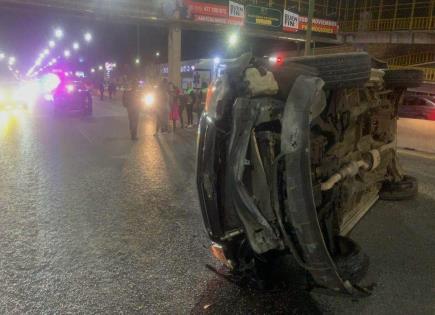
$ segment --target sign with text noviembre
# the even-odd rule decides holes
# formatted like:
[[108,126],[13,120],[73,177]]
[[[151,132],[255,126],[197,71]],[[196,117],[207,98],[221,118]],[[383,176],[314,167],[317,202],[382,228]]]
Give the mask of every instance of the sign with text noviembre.
[[[337,34],[338,30],[338,25],[336,21],[328,20],[324,19],[314,18],[313,20],[313,24],[312,28],[313,32],[325,33],[332,34]],[[302,30],[306,30],[308,21],[308,17],[299,16],[299,29]]]
[[268,28],[281,28],[282,24],[282,15],[281,11],[276,9],[258,6],[248,5],[245,9],[245,24],[260,26]]

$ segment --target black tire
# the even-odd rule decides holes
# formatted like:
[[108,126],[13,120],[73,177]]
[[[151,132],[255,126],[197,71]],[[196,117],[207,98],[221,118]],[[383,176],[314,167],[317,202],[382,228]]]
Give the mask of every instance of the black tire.
[[382,187],[381,192],[380,190],[379,196],[381,200],[392,201],[396,201],[407,200],[412,199],[416,197],[418,193],[418,182],[416,178],[411,176],[405,175],[400,182],[385,182]]
[[424,71],[417,69],[386,69],[384,77],[385,86],[389,88],[414,88],[419,87],[422,85],[424,78]]
[[319,77],[323,79],[325,83],[325,89],[332,89],[356,87],[362,87],[370,79],[371,65],[371,58],[367,53],[361,52],[354,53],[343,53],[327,55],[313,56],[291,58],[285,61],[303,64],[311,67],[315,69],[319,72]]
[[356,284],[360,282],[364,278],[367,273],[369,266],[369,257],[364,253],[359,245],[351,239],[346,237],[338,236],[337,239],[338,254],[334,258],[337,270],[339,274],[343,280],[349,280],[351,283]]

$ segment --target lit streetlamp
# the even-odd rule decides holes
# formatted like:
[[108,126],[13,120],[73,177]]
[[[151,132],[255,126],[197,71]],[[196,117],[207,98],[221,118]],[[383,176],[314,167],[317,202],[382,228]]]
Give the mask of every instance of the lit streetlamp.
[[51,40],[50,39],[49,43],[48,43],[50,48],[54,48],[55,46],[55,41]]
[[84,35],[84,38],[86,42],[91,42],[92,40],[92,34],[90,32],[86,32]]
[[6,55],[4,53],[0,52],[0,61],[4,59],[5,59]]
[[16,58],[14,56],[10,56],[12,57],[9,57],[8,62],[9,65],[11,66],[15,64],[16,62]]
[[235,46],[238,42],[239,38],[237,33],[233,33],[229,36],[228,41],[228,43],[230,47],[231,47]]
[[79,50],[80,46],[78,42],[74,42],[72,46],[74,50]]
[[71,54],[70,50],[64,50],[64,56],[65,58],[69,58],[71,55]]
[[135,59],[135,64],[138,64],[136,65],[140,64],[140,59],[138,58]]
[[57,39],[59,39],[63,38],[64,34],[63,30],[59,28],[57,28],[56,30],[55,28],[54,34]]

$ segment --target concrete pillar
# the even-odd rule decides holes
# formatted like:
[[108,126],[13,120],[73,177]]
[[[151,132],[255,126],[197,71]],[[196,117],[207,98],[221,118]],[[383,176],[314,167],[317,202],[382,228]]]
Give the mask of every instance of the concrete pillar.
[[178,25],[172,25],[169,27],[168,40],[168,72],[169,70],[168,77],[169,81],[176,85],[177,87],[181,87],[181,74],[180,70],[181,66],[181,30]]

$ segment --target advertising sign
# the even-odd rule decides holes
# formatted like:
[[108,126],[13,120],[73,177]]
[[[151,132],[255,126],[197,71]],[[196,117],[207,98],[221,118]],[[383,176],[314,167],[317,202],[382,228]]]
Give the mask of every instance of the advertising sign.
[[222,0],[204,0],[200,1],[190,0],[185,0],[184,3],[187,8],[188,16],[195,21],[212,23],[225,24],[244,25],[245,8],[244,6],[234,1]]
[[[336,21],[322,19],[314,18],[312,28],[313,32],[336,34],[338,30],[338,26]],[[309,18],[300,16],[299,19],[299,29],[302,30],[306,30],[307,26],[308,19]]]
[[267,27],[270,28],[281,28],[282,24],[282,15],[281,11],[276,9],[258,6],[248,5],[247,7],[246,5],[245,20],[246,25],[247,24]]
[[210,1],[205,0],[201,1],[189,0],[185,0],[184,2],[188,9],[189,14],[192,16],[198,15],[205,16],[211,16],[215,17],[228,18],[228,1],[216,0],[208,0]]
[[289,32],[297,32],[299,29],[299,15],[290,11],[286,10],[284,10],[283,17],[283,30]]
[[231,24],[243,25],[244,24],[245,14],[245,10],[244,5],[238,3],[233,1],[229,1],[229,20]]

